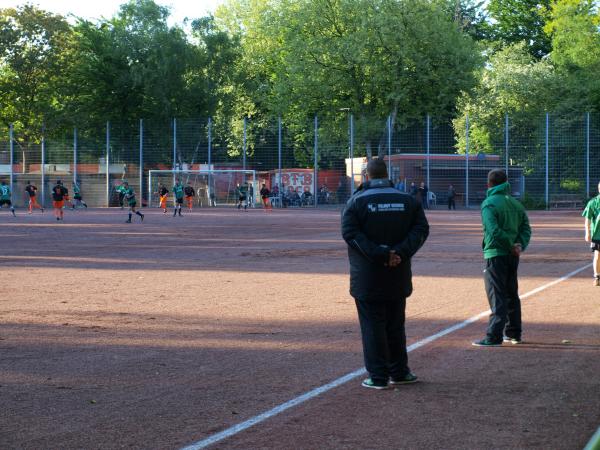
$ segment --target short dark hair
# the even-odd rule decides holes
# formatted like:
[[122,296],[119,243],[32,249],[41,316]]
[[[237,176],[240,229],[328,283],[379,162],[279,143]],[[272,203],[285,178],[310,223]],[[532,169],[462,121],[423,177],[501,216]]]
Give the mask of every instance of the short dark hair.
[[368,176],[372,179],[378,179],[387,178],[387,165],[383,160],[379,159],[371,159],[368,163],[366,168]]
[[488,184],[493,187],[501,184],[506,182],[507,180],[507,176],[504,170],[500,169],[492,169],[488,174]]

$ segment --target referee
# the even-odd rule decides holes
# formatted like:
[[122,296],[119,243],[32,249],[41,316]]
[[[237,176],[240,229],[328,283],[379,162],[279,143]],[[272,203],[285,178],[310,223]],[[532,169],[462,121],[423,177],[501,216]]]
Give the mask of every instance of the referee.
[[342,216],[342,235],[348,246],[350,269],[350,293],[355,299],[361,330],[365,365],[370,377],[361,382],[364,388],[385,389],[389,386],[416,382],[417,378],[408,368],[405,329],[405,313],[406,299],[412,292],[411,258],[425,242],[429,233],[429,226],[422,207],[414,198],[395,189],[387,177],[387,166],[382,160],[374,159],[367,164],[368,181],[359,187],[347,203]]

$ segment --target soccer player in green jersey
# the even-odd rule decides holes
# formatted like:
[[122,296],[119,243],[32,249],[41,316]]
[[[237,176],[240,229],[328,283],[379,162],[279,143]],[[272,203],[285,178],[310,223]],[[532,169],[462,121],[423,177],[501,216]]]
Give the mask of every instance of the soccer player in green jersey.
[[129,217],[126,223],[132,223],[132,214],[134,213],[140,217],[142,222],[144,219],[144,214],[136,210],[136,203],[137,205],[134,189],[128,185],[128,182],[124,182],[123,185],[124,198],[128,203],[129,207],[129,211],[128,215]]
[[177,178],[176,183],[173,187],[173,192],[175,199],[175,206],[173,216],[174,218],[177,214],[178,211],[180,216],[182,216],[181,211],[183,203],[184,195],[184,187],[180,180]]
[[246,181],[245,183],[240,185],[239,183],[237,184],[238,200],[237,208],[241,210],[242,203],[244,207],[244,210],[247,210],[248,203],[247,199],[248,191],[248,184]]
[[12,205],[11,196],[11,192],[10,188],[6,183],[5,181],[2,181],[0,185],[0,208],[1,208],[5,205],[7,205],[10,209],[14,217],[15,216],[16,217],[14,206]]
[[79,204],[83,205],[83,207],[87,208],[88,206],[84,200],[82,198],[81,191],[78,183],[77,182],[73,182],[74,201],[72,204],[72,209],[75,209]]
[[[600,194],[588,202],[582,216],[585,217],[585,240],[590,243],[591,251],[593,252],[594,286],[600,286]],[[600,193],[600,184],[599,182],[598,187]]]

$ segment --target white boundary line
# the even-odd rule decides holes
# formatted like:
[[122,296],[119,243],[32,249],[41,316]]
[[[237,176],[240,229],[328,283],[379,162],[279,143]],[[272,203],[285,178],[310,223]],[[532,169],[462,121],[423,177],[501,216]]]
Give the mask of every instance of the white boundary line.
[[[282,404],[240,423],[183,448],[182,450],[199,450],[237,434],[251,427],[298,405],[316,397],[332,389],[340,386],[362,375],[366,374],[366,370],[362,368],[345,375],[322,386],[318,387]],[[487,310],[470,318],[423,339],[407,347],[408,352],[413,351],[458,330],[459,330],[479,320],[489,314],[491,310]],[[578,269],[571,272],[566,275],[526,293],[519,297],[523,300],[560,283],[576,275],[592,266],[592,264],[588,264]]]

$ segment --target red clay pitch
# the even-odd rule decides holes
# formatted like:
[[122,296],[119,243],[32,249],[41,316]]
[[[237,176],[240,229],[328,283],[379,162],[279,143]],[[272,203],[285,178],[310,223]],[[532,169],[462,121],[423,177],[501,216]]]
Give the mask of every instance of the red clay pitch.
[[[126,214],[120,210],[65,211],[65,221],[57,224],[50,213],[12,217],[0,210],[0,449],[180,448],[232,426],[361,367],[362,355],[354,302],[349,295],[346,252],[339,233],[339,211],[277,210],[272,213],[218,209],[197,211],[177,218],[148,210],[144,223],[125,224]],[[357,379],[217,444],[213,448],[457,449],[505,448],[581,449],[600,424],[600,288],[592,287],[591,269],[523,301],[524,345],[485,349],[470,346],[470,341],[483,337],[485,319],[409,353],[410,366],[423,382],[389,391],[366,390]],[[413,263],[415,290],[406,307],[409,345],[488,308],[483,288],[479,213],[439,211],[428,211],[432,235]],[[520,293],[525,293],[591,262],[578,212],[530,213],[534,238],[520,265]]]

